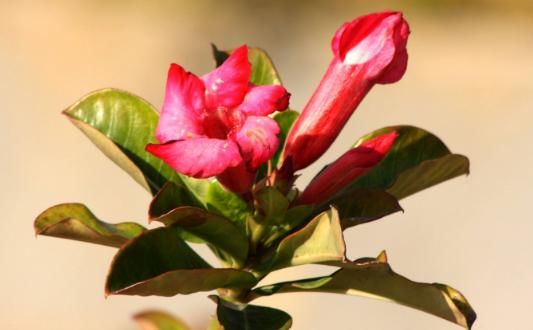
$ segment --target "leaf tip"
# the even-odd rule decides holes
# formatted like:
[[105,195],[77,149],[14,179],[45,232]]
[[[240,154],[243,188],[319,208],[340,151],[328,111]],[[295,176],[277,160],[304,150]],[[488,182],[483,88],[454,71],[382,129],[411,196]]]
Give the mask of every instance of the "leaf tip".
[[465,328],[470,330],[477,318],[477,315],[464,295],[459,291],[449,286],[442,284],[438,283],[434,283],[441,291],[444,296],[450,307],[454,312],[456,319],[455,323],[459,324]]
[[104,298],[107,299],[111,296],[115,294],[115,292],[111,291],[108,287],[108,283],[106,283],[106,286],[104,290]]
[[379,255],[378,255],[376,259],[377,259],[378,262],[383,263],[388,263],[388,258],[387,254],[385,250],[381,251]]

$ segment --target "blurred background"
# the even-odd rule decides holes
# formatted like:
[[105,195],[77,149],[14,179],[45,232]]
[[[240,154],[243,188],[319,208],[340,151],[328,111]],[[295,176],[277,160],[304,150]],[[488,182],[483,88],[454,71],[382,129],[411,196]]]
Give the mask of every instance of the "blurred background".
[[[149,195],[94,147],[76,128],[60,115],[60,111],[90,91],[104,87],[118,87],[142,96],[159,108],[162,102],[167,68],[173,61],[200,75],[213,68],[209,42],[229,49],[244,43],[268,49],[292,98],[292,108],[301,109],[317,84],[331,57],[330,38],[341,24],[362,14],[391,8],[403,11],[413,30],[408,45],[410,60],[406,77],[397,84],[376,87],[365,100],[331,150],[298,182],[303,185],[313,173],[337,156],[363,134],[391,124],[412,124],[428,129],[441,137],[454,152],[465,154],[471,159],[471,175],[452,180],[408,198],[401,203],[406,212],[346,231],[349,257],[375,256],[385,248],[394,270],[414,280],[446,283],[464,292],[479,315],[475,329],[529,329],[533,283],[531,198],[533,191],[533,128],[533,3],[529,0],[354,1],[334,0],[292,1],[23,1],[0,0],[0,134],[2,146],[0,207],[3,215],[0,224],[0,324],[2,329],[136,329],[130,315],[147,308],[160,308],[180,316],[195,329],[204,329],[215,306],[202,294],[169,298],[110,297],[104,300],[103,288],[107,270],[115,249],[46,237],[34,238],[32,221],[43,209],[61,202],[83,202],[99,217],[110,222],[135,220],[145,224]],[[294,330],[345,329],[458,329],[453,324],[408,308],[384,302],[349,296],[304,293],[277,296],[257,302],[286,310],[294,317]],[[295,268],[268,278],[266,282],[290,278],[309,277],[324,273],[324,269],[312,266]]]

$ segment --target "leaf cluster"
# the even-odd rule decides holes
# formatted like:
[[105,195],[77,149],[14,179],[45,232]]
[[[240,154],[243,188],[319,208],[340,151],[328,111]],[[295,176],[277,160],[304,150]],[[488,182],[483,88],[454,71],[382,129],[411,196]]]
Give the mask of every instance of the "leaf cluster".
[[[399,200],[437,184],[468,172],[469,163],[466,157],[451,152],[438,137],[425,130],[411,126],[396,126],[379,129],[360,138],[353,147],[394,129],[399,135],[390,152],[378,165],[321,205],[299,205],[293,201],[296,190],[268,184],[269,167],[275,168],[280,158],[281,148],[268,166],[260,170],[252,198],[244,198],[223,188],[216,180],[198,180],[177,173],[160,160],[145,151],[145,146],[153,141],[159,114],[153,106],[141,98],[121,90],[105,89],[88,94],[63,112],[67,118],[77,127],[107,156],[152,195],[147,221],[162,224],[150,229],[133,222],[109,223],[101,220],[82,204],[70,203],[53,206],[39,215],[35,221],[36,234],[77,240],[119,248],[110,266],[105,286],[106,295],[170,296],[217,290],[218,295],[211,298],[217,305],[216,317],[210,323],[210,329],[288,329],[292,324],[292,318],[284,311],[250,304],[254,300],[270,295],[294,292],[322,292],[363,296],[391,301],[429,313],[467,328],[471,326],[477,316],[462,294],[447,285],[415,282],[395,273],[389,264],[384,252],[375,258],[365,258],[353,261],[347,260],[343,232],[349,228],[376,220],[402,210]],[[257,283],[274,270],[305,264],[325,264],[336,268],[330,275],[262,286]],[[268,55],[260,49],[251,49],[249,54],[252,65],[252,82],[256,84],[281,84],[280,79]],[[187,329],[182,322],[162,312],[150,311],[134,316],[138,322],[151,329]],[[288,110],[274,115],[281,128],[280,147],[299,113]],[[206,244],[221,262],[219,266],[210,265],[190,247],[190,243]],[[229,54],[213,47],[218,65]]]

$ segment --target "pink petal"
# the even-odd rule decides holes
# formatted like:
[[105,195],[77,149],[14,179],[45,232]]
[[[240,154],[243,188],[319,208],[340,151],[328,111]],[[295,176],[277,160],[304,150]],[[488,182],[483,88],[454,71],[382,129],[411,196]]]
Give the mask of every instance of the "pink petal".
[[396,52],[392,61],[384,70],[379,77],[377,82],[381,84],[388,84],[396,82],[400,80],[406,72],[408,60],[408,56],[406,48],[406,44],[409,33],[410,33],[408,24],[404,20],[402,22],[401,28],[397,29],[395,34]]
[[223,172],[228,168],[238,166],[242,161],[237,144],[232,141],[227,140],[204,138],[195,138],[197,139],[181,140],[159,145],[155,144],[150,144],[146,146],[146,150],[161,159],[178,172],[197,178],[205,178],[217,175]]
[[279,143],[277,135],[280,131],[278,124],[272,119],[267,117],[250,116],[246,120],[241,130],[236,133],[235,138],[241,150],[241,152],[245,160],[252,171],[256,169],[262,164],[272,158],[276,151]]
[[[390,75],[397,80],[403,75],[401,68],[401,63],[391,64],[396,61],[398,56],[401,56],[398,60],[403,63],[403,56],[409,32],[408,26],[400,12],[382,12],[360,17],[349,23],[344,24],[337,32],[332,41],[332,46],[334,54],[345,64],[350,65],[358,65],[367,64],[365,70],[368,77],[373,76],[377,77],[385,72],[389,65],[396,67],[395,72]],[[384,81],[389,82],[391,78],[385,78]]]
[[204,134],[200,119],[204,106],[204,89],[203,82],[196,76],[190,72],[186,72],[183,68],[176,64],[172,64],[169,70],[168,74],[165,99],[156,131],[156,137],[160,142],[165,143],[170,141],[196,137]]
[[239,108],[239,110],[250,115],[262,116],[266,116],[275,111],[280,111],[285,110],[288,106],[290,95],[282,85],[272,85],[256,86],[252,85],[249,90]]
[[341,189],[345,187],[359,177],[366,173],[380,162],[386,155],[399,135],[394,131],[370,140],[347,152],[340,157],[316,177],[307,187],[299,199],[299,203],[304,204],[315,204],[325,202]]
[[220,67],[201,77],[206,87],[205,96],[207,109],[216,109],[220,107],[229,108],[233,108],[240,104],[244,98],[248,88],[248,83],[251,72],[251,65],[248,60],[248,49],[245,44],[233,51],[229,57]]

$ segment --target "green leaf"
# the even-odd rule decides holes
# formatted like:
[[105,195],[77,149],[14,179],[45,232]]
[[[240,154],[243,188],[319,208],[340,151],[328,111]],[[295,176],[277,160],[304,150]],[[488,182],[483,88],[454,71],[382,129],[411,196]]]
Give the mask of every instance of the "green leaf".
[[464,296],[456,290],[443,284],[414,282],[393,272],[386,260],[386,255],[382,254],[378,259],[367,258],[352,262],[339,264],[342,268],[331,275],[317,278],[273,284],[253,290],[250,300],[258,297],[271,295],[275,293],[294,292],[317,292],[336,293],[368,297],[397,303],[429,313],[455,323],[465,328],[470,329],[476,318],[476,314]]
[[[251,82],[257,85],[280,85],[281,81],[272,61],[266,52],[260,48],[248,47],[248,58],[252,66],[250,81]],[[230,55],[232,51],[219,50],[213,43],[212,46],[213,55],[215,59],[217,67],[221,65]]]
[[335,261],[341,261],[345,259],[345,247],[338,215],[336,210],[333,207],[331,210],[321,213],[308,223],[305,227],[283,239],[279,244],[273,258],[271,268],[274,270],[292,266],[314,263],[319,263]]
[[43,235],[70,239],[115,247],[119,247],[129,240],[141,234],[146,228],[136,223],[128,222],[113,224],[107,223],[100,220],[83,204],[73,203],[66,203],[57,205],[49,208],[39,215],[34,222],[34,227],[37,235]]
[[397,199],[401,199],[429,187],[458,176],[469,173],[469,160],[462,155],[452,154],[442,141],[434,135],[422,129],[411,126],[395,126],[380,129],[364,136],[354,145],[356,146],[375,137],[395,130],[399,135],[387,156],[373,169],[354,183],[347,189],[358,188],[381,188],[394,195]]
[[257,208],[264,217],[267,223],[281,223],[284,215],[287,211],[289,206],[289,202],[285,196],[275,188],[270,186],[266,186],[255,193],[255,199],[257,204]]
[[223,64],[225,60],[229,57],[230,53],[230,52],[222,50],[219,50],[215,44],[213,43],[211,43],[211,45],[213,57],[215,60],[216,67],[218,67]]
[[[310,218],[314,211],[314,207],[311,205],[298,205],[287,210],[284,216],[284,221],[279,225],[283,226],[284,230],[288,232],[303,225],[306,220]],[[315,212],[316,214],[320,212]]]
[[450,154],[437,159],[425,161],[415,168],[411,168],[403,172],[398,176],[396,181],[393,186],[388,189],[389,193],[395,196],[399,199],[403,198],[452,178],[469,173],[469,160],[465,156],[454,154]]
[[158,114],[154,107],[141,98],[124,91],[113,89],[103,89],[92,93],[84,97],[64,111],[65,115],[108,157],[124,170],[134,179],[146,189],[154,193],[158,191],[167,180],[181,183],[180,175],[170,168],[164,162],[145,151],[146,143],[156,143],[154,133],[158,120]]
[[281,80],[277,71],[271,59],[267,53],[263,49],[250,47],[248,49],[249,53],[248,54],[249,60],[252,65],[252,71],[250,79],[251,82],[257,85],[281,85]]
[[225,217],[231,221],[239,227],[243,233],[247,233],[247,229],[246,218],[252,215],[252,211],[249,205],[236,194],[225,189],[217,182],[213,182],[208,188],[205,196],[203,199],[206,205],[207,210],[211,212],[216,213]]
[[119,294],[147,296],[151,295],[166,296],[173,296],[177,294],[188,294],[201,291],[210,291],[218,288],[251,287],[256,283],[255,277],[250,273],[230,268],[214,269],[190,248],[180,237],[180,228],[172,226],[154,229],[146,232],[122,246],[114,258],[106,282],[106,295]]
[[248,239],[237,226],[227,219],[223,217],[198,208],[186,206],[181,206],[157,217],[151,219],[151,221],[158,221],[163,223],[167,226],[175,226],[179,227],[189,235],[181,237],[189,241],[192,235],[192,241],[195,242],[207,243],[217,256],[227,265],[231,267],[238,267],[243,265],[248,255]]
[[376,220],[393,213],[403,210],[394,196],[380,189],[354,189],[332,199],[329,203],[337,208],[343,230],[347,228]]
[[143,311],[145,312],[138,313],[133,316],[134,320],[137,322],[141,329],[146,330],[186,330],[190,329],[184,322],[173,316],[165,312],[155,310]]
[[236,225],[242,230],[242,233],[246,233],[246,218],[253,213],[249,206],[236,194],[223,188],[217,181],[211,181],[193,182],[187,178],[188,183],[196,184],[193,189],[197,193],[192,195],[191,190],[182,185],[169,182],[156,194],[151,203],[149,209],[149,214],[150,218],[156,218],[165,214],[176,208],[187,206],[199,207],[226,218]]
[[314,208],[312,205],[298,205],[287,210],[284,215],[280,222],[269,227],[265,235],[266,239],[265,238],[264,246],[268,248],[277,240],[295,229],[299,227],[306,222],[313,212]]
[[284,144],[289,133],[294,123],[299,116],[299,112],[292,110],[288,110],[281,112],[275,114],[274,119],[278,124],[280,128],[280,134],[278,134],[279,142],[279,146],[277,151],[271,161],[273,168],[277,166],[280,159]]
[[[159,221],[167,225],[175,225],[181,228],[180,237],[192,243],[206,243],[222,262],[229,266],[242,266],[248,254],[248,240],[246,236],[246,218],[251,212],[245,202],[232,192],[226,190],[217,182],[210,183],[204,193],[198,197],[204,201],[200,202],[195,198],[191,196],[188,189],[181,185],[168,182],[155,196],[148,211],[151,221]],[[209,210],[201,209],[194,206],[199,206]],[[223,215],[231,216],[232,220]],[[228,241],[227,237],[234,238]]]
[[217,316],[218,320],[225,330],[283,330],[290,329],[292,325],[292,318],[286,312],[276,309],[267,307],[251,305],[247,305],[230,302],[219,298],[215,296],[216,297],[212,297],[217,303]]
[[154,197],[151,202],[149,208],[149,218],[156,218],[169,212],[178,207],[187,206],[203,207],[203,203],[199,202],[190,192],[185,186],[171,182],[167,182]]

